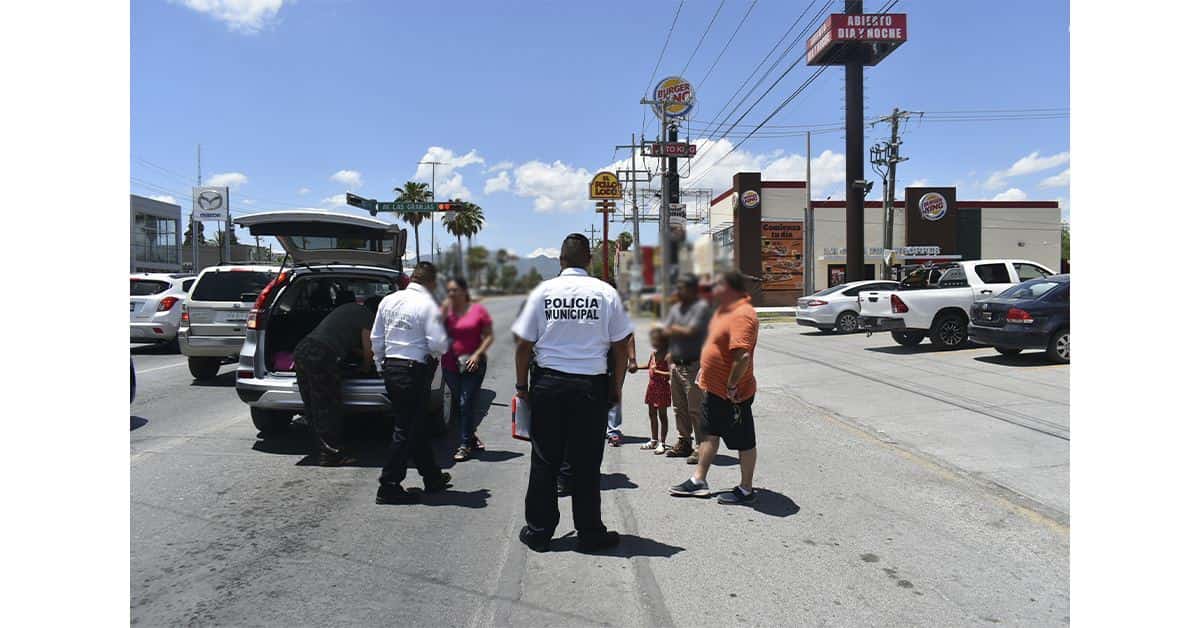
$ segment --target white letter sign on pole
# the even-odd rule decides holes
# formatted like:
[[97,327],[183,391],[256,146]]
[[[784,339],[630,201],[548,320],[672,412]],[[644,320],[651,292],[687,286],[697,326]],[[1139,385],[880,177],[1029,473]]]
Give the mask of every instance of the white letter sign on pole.
[[193,187],[193,215],[195,221],[210,220],[228,220],[229,198],[229,187]]

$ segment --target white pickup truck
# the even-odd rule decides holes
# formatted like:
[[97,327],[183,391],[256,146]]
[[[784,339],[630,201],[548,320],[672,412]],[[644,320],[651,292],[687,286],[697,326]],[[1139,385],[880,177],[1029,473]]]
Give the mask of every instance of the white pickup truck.
[[948,263],[921,267],[904,277],[899,291],[864,291],[859,294],[860,314],[860,327],[870,332],[889,331],[896,342],[909,347],[918,345],[927,335],[934,346],[947,349],[963,347],[968,341],[968,313],[974,302],[990,298],[1022,281],[1054,275],[1053,271],[1035,262],[1024,260],[979,260]]

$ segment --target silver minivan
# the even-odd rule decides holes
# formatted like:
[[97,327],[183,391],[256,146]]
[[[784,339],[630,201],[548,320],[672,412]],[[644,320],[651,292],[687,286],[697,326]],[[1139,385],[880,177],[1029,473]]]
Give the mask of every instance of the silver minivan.
[[[250,406],[252,422],[265,435],[286,431],[293,417],[304,410],[291,357],[295,346],[337,305],[352,299],[361,303],[371,296],[387,294],[400,287],[407,232],[395,224],[374,218],[316,210],[296,210],[245,215],[234,220],[255,236],[276,236],[292,262],[292,267],[276,273],[273,280],[259,293],[249,312],[236,375],[236,389],[240,399]],[[382,378],[375,372],[364,376],[354,364],[346,364],[343,382],[343,402],[347,413],[390,413],[391,407]],[[430,413],[444,420],[434,425],[444,429],[446,413],[442,412],[443,386],[439,368],[432,383]]]

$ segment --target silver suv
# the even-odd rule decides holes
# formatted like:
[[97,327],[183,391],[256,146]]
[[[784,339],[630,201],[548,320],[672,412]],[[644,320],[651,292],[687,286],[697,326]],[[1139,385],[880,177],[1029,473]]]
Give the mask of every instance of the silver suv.
[[185,302],[178,337],[181,352],[188,357],[189,370],[195,379],[210,379],[216,376],[222,364],[233,361],[244,341],[248,314],[257,295],[279,271],[279,267],[258,265],[223,265],[204,269],[192,285]]
[[[250,406],[252,422],[265,436],[286,430],[294,416],[304,410],[292,362],[293,348],[337,305],[352,299],[361,303],[371,296],[388,294],[398,288],[402,275],[401,267],[407,234],[395,224],[373,218],[314,210],[298,210],[245,215],[234,220],[255,236],[276,236],[293,262],[293,267],[277,275],[257,296],[249,313],[236,375],[236,389],[239,397]],[[343,402],[347,413],[388,413],[392,409],[381,377],[376,373],[363,375],[354,364],[347,364],[343,384]],[[430,412],[443,420],[434,424],[444,429],[447,413],[442,412],[443,386],[439,368],[432,383]]]

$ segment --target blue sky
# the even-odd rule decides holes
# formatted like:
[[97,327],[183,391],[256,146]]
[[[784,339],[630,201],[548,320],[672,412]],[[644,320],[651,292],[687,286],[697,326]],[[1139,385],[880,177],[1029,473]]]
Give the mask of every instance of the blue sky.
[[[149,196],[172,196],[186,206],[196,174],[196,143],[203,144],[203,178],[232,185],[234,213],[297,207],[349,208],[335,202],[346,190],[382,199],[405,180],[429,180],[430,172],[416,163],[431,156],[450,165],[438,168],[438,196],[458,195],[480,204],[488,219],[478,242],[526,255],[599,221],[585,197],[590,174],[629,156],[613,150],[643,128],[642,97],[679,3],[674,0],[592,2],[399,2],[340,0],[134,0],[132,4],[131,115],[131,191]],[[942,0],[901,0],[892,11],[909,14],[909,41],[866,75],[867,117],[883,115],[893,107],[932,112],[1069,108],[1068,2],[1017,0],[1001,3]],[[1042,119],[935,121],[931,117],[906,126],[899,182],[958,185],[958,198],[1060,199],[1069,211],[1069,121],[1064,117]],[[734,94],[738,100],[758,79],[737,88],[808,5],[808,1],[758,0],[735,39],[730,37],[752,0],[726,0],[706,38],[700,39],[721,0],[685,0],[656,78],[683,72],[696,86],[711,67],[709,78],[698,89],[691,139],[702,140],[702,122],[711,121]],[[686,185],[723,191],[736,170],[762,170],[767,178],[804,178],[804,138],[778,126],[773,137],[752,137],[731,154],[729,139],[700,143],[702,157]],[[839,123],[843,120],[842,70],[831,67],[770,121],[770,126]],[[815,193],[843,197],[844,138],[836,131],[813,136]],[[742,122],[757,124],[815,70],[800,63]],[[803,49],[803,40],[736,113],[741,114]],[[868,128],[867,146],[882,137],[883,127]],[[428,224],[422,226],[422,249],[428,250]],[[887,3],[867,0],[868,13]],[[646,120],[647,135],[656,127],[652,114]],[[731,44],[715,66],[713,62],[729,40]]]

